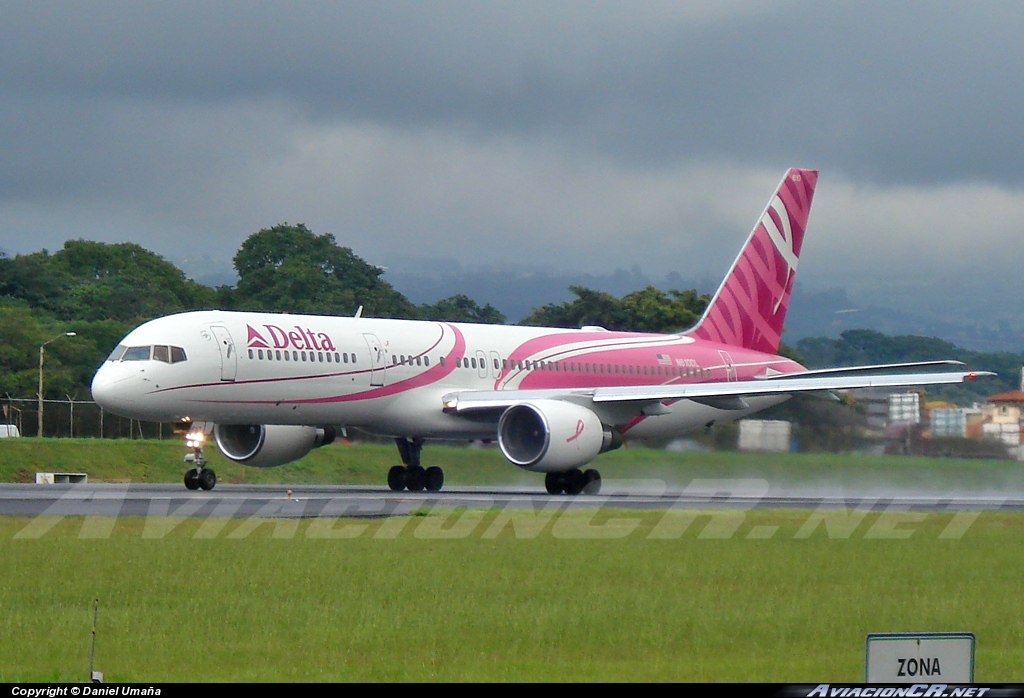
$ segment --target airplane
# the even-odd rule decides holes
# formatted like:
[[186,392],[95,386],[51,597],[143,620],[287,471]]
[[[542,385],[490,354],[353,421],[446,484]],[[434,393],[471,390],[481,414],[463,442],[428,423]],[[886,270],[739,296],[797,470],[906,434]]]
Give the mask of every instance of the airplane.
[[600,454],[620,446],[626,440],[674,436],[750,415],[801,393],[828,394],[834,390],[957,383],[985,373],[968,371],[959,361],[937,361],[813,370],[777,353],[818,175],[816,169],[788,169],[704,314],[693,328],[676,334],[612,331],[596,326],[568,329],[368,318],[304,315],[217,311],[186,312],[148,321],[125,336],[98,370],[91,385],[95,401],[107,411],[135,419],[188,424],[189,468],[183,480],[189,489],[213,489],[217,477],[202,455],[206,440],[211,434],[223,456],[246,465],[266,468],[291,462],[332,441],[341,427],[394,438],[402,461],[387,473],[387,484],[393,491],[441,491],[445,475],[439,466],[422,467],[421,452],[427,440],[495,441],[507,461],[521,469],[545,474],[545,489],[552,494],[599,493],[601,473],[586,466]]

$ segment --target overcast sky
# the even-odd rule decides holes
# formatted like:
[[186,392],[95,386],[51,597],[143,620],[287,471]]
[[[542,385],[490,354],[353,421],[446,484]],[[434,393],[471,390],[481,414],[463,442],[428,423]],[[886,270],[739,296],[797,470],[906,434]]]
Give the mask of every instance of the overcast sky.
[[722,275],[787,167],[821,169],[801,266],[803,280],[852,286],[894,273],[928,280],[961,273],[1015,273],[1024,258],[1024,9],[1020,1],[654,1],[292,2],[62,2],[2,0],[0,12],[0,249],[10,255],[61,247],[67,238],[136,242],[173,260],[203,257],[228,261],[248,234],[287,220],[330,234],[370,262],[393,267],[449,258],[468,266],[509,263],[597,273],[636,266],[653,276],[676,271],[688,278]]

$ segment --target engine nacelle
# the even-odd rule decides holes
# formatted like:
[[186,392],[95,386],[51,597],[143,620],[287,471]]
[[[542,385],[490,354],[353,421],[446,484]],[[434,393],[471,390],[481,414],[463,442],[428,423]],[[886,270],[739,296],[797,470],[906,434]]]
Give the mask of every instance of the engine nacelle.
[[543,472],[564,471],[584,465],[609,447],[613,442],[611,432],[606,432],[598,416],[587,408],[571,403],[553,400],[537,400],[510,406],[501,416],[498,427],[498,442],[503,455],[512,463],[527,470]]
[[320,428],[308,426],[276,425],[227,425],[217,424],[214,429],[215,440],[220,451],[229,459],[253,467],[272,467],[281,465],[301,458],[314,448],[331,443],[335,437],[335,430],[331,427]]

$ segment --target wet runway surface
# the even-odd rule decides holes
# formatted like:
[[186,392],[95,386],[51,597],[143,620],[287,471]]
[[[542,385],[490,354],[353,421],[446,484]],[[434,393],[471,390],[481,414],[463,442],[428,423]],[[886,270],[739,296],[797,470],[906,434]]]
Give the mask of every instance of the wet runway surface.
[[892,493],[847,488],[841,492],[815,492],[808,489],[775,487],[760,479],[719,480],[695,480],[683,486],[668,486],[659,481],[639,480],[606,481],[599,495],[553,496],[540,489],[517,487],[447,487],[440,493],[393,492],[385,487],[351,486],[219,485],[212,491],[190,491],[177,484],[82,484],[68,485],[0,484],[0,516],[148,516],[248,518],[365,517],[373,518],[407,515],[435,508],[518,508],[539,510],[556,507],[563,510],[609,507],[626,509],[777,508],[836,508],[883,511],[1024,511],[1024,492],[983,494],[900,491]]

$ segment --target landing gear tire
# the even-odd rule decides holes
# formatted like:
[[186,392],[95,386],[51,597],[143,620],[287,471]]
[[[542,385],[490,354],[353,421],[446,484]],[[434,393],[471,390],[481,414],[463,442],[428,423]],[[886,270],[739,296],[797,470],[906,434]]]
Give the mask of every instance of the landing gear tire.
[[405,479],[406,470],[405,466],[399,465],[395,465],[388,471],[387,481],[389,488],[393,491],[401,491],[405,489],[406,477]]
[[566,493],[574,496],[581,493],[587,483],[583,472],[577,468],[570,470],[565,473],[565,489]]
[[437,466],[429,466],[425,472],[425,487],[428,492],[438,492],[443,488],[444,478],[443,470]]
[[580,494],[595,495],[599,493],[601,486],[601,475],[596,469],[590,469],[583,471],[576,469],[572,469],[567,471],[547,473],[545,477],[545,487],[547,492],[553,495],[566,494],[575,496]]
[[184,484],[188,490],[197,490],[200,486],[197,468],[192,468],[187,470],[184,476]]
[[545,486],[548,493],[554,495],[562,494],[565,490],[565,482],[564,473],[558,472],[548,472],[545,477]]
[[420,464],[420,456],[424,442],[422,438],[395,437],[396,442],[403,465],[392,466],[388,474],[388,486],[393,491],[400,491],[407,489],[412,492],[418,492],[425,489],[431,492],[440,491],[443,486],[444,478],[443,470],[437,466],[431,466],[425,469]]
[[211,469],[205,468],[198,473],[198,483],[201,488],[208,491],[214,489],[217,481],[215,472]]
[[426,472],[423,467],[414,465],[406,468],[405,479],[405,483],[408,490],[412,492],[422,491],[426,485]]

